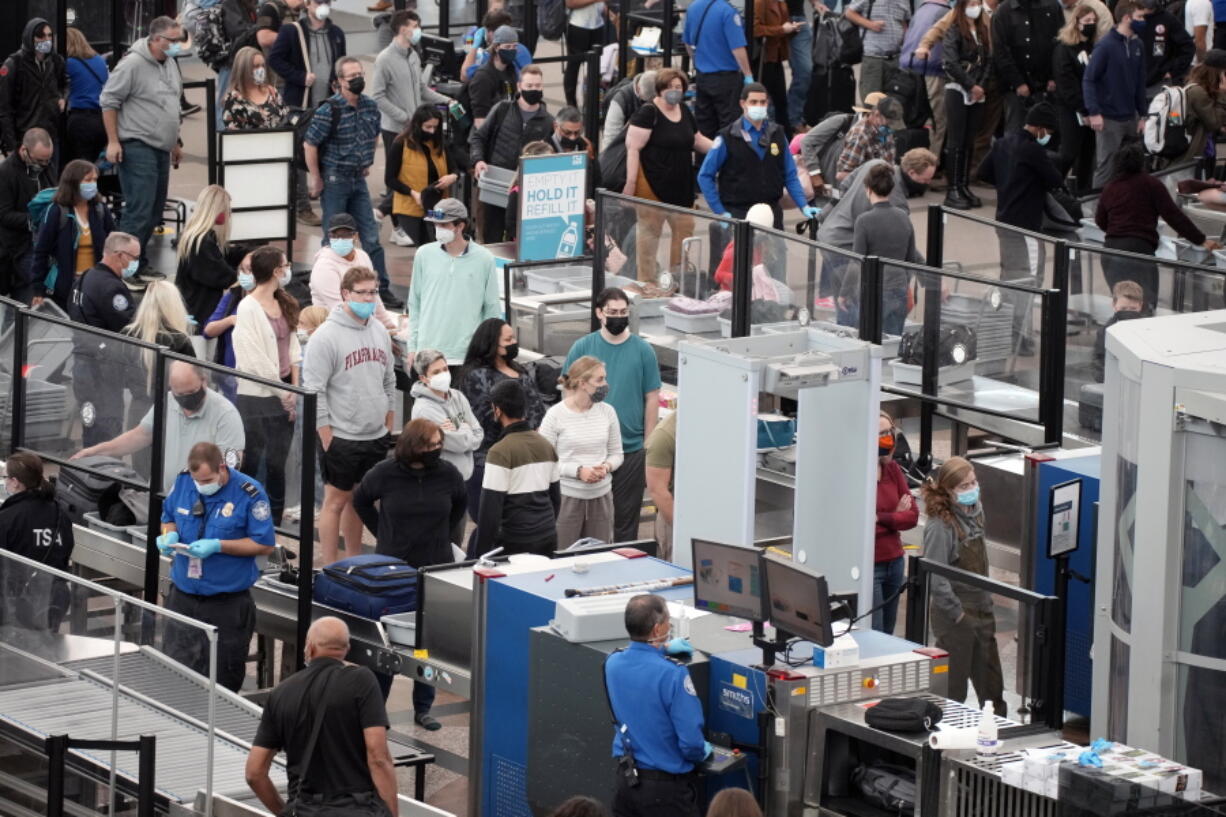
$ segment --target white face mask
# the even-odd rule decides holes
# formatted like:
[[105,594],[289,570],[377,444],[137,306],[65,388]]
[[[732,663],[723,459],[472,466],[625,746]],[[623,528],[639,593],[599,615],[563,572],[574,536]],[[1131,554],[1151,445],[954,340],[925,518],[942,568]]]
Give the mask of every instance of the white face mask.
[[326,4],[320,4],[316,9],[314,14],[317,20],[324,21],[330,16],[330,6]]
[[253,79],[257,84],[261,85],[265,84],[267,76],[265,67],[260,66],[253,69]]
[[292,280],[293,273],[291,267],[286,267],[283,274],[278,279],[279,285],[283,288],[287,286]]
[[440,242],[446,244],[451,242],[456,236],[455,231],[450,229],[439,226],[435,228],[436,239]]
[[983,10],[981,5],[977,6],[967,6],[965,11],[967,18],[973,21],[979,18]]
[[449,391],[451,383],[451,376],[450,371],[443,371],[430,377],[428,381],[428,387],[436,391],[443,392]]

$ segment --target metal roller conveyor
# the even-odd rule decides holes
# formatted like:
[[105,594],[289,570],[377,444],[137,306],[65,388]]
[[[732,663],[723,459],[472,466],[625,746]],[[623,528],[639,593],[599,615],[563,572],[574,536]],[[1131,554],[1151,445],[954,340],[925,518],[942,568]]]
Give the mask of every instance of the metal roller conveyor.
[[[111,739],[112,687],[106,678],[79,665],[101,663],[100,655],[74,662],[78,667],[57,666],[4,646],[4,662],[8,665],[30,664],[26,677],[42,677],[0,688],[0,726],[15,739],[39,748],[46,736],[58,734],[105,739]],[[207,726],[198,718],[175,710],[169,699],[198,706],[197,694],[189,688],[201,686],[182,671],[161,677],[168,684],[155,697],[129,686],[123,674],[119,688],[116,740],[133,740],[144,734],[157,736],[156,786],[160,797],[171,803],[192,803],[206,786],[206,756]],[[218,726],[213,739],[213,792],[242,800],[250,796],[244,772],[249,745]],[[122,654],[120,662],[133,670],[133,681],[142,686],[156,680],[157,668],[165,659],[145,651]],[[71,750],[74,760],[102,776],[110,772],[109,753]],[[137,775],[135,757],[129,753],[117,753],[116,776],[135,790]],[[220,689],[217,710],[231,725],[239,725],[237,714],[251,715]],[[277,761],[270,772],[274,783],[282,789],[286,784],[285,768]]]

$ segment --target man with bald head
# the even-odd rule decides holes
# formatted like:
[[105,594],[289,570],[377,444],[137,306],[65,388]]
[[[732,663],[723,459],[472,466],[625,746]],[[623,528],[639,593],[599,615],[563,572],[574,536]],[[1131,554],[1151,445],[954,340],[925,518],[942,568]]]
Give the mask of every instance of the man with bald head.
[[[199,442],[212,442],[221,449],[227,465],[232,468],[240,467],[245,443],[245,434],[241,417],[235,406],[217,392],[207,387],[207,377],[204,369],[184,361],[173,361],[169,368],[162,492],[169,492],[192,447]],[[137,426],[111,439],[86,448],[74,455],[73,459],[98,455],[121,457],[147,448],[153,441],[153,411],[152,407]]]
[[283,749],[286,753],[290,803],[310,807],[310,814],[382,817],[398,815],[396,778],[387,741],[388,720],[377,678],[370,669],[343,663],[350,647],[347,624],[334,616],[317,619],[308,630],[305,649],[307,667],[284,681],[270,693],[246,766],[247,783],[265,807],[275,814],[284,813],[286,805],[268,774],[273,757]]

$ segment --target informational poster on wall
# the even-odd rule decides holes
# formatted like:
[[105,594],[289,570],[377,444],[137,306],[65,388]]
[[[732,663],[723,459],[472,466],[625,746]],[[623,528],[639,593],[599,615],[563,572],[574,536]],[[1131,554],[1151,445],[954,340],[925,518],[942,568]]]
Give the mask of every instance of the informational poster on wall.
[[584,222],[588,157],[585,152],[522,157],[519,210],[518,261],[536,261],[575,257],[584,254]]
[[1048,533],[1048,557],[1055,558],[1072,552],[1078,548],[1079,518],[1082,483],[1080,479],[1076,479],[1053,486],[1050,490],[1050,515]]

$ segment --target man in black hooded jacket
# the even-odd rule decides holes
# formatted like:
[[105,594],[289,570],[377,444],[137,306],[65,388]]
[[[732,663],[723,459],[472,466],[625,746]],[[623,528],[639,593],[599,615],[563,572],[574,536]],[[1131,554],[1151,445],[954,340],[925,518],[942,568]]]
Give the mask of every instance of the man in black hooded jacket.
[[23,32],[21,49],[9,56],[0,68],[0,151],[11,153],[17,148],[25,131],[35,127],[43,128],[58,144],[58,121],[64,108],[67,89],[66,63],[63,57],[54,51],[54,38],[51,25],[43,18],[35,17],[28,22]]
[[27,131],[17,147],[0,164],[0,295],[10,295],[28,301],[27,268],[32,246],[32,234],[29,227],[28,204],[41,189],[56,186],[56,172],[49,167],[53,154],[52,142],[47,132],[38,127]]

